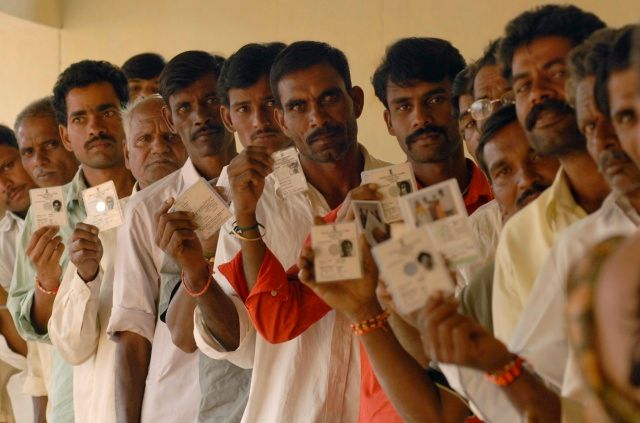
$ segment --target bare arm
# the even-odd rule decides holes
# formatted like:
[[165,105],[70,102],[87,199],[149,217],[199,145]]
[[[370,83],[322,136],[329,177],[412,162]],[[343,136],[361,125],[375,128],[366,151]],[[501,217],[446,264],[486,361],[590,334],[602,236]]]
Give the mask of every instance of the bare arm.
[[126,423],[139,422],[141,417],[141,411],[151,352],[151,344],[147,339],[133,332],[124,331],[117,334],[116,343],[116,361],[115,365],[116,371],[116,382],[115,391],[116,413],[118,423]]
[[47,423],[46,416],[46,412],[48,400],[48,396],[41,396],[37,397],[32,397],[34,414],[34,423]]
[[181,285],[180,285],[170,303],[166,317],[166,323],[171,333],[173,343],[184,352],[189,353],[195,352],[197,348],[193,334],[194,327],[193,320],[193,316],[196,304],[194,300],[188,296]]
[[26,357],[27,351],[27,345],[23,338],[18,333],[10,314],[6,308],[7,292],[0,286],[0,304],[6,307],[0,309],[0,332],[5,338],[10,349],[15,352]]

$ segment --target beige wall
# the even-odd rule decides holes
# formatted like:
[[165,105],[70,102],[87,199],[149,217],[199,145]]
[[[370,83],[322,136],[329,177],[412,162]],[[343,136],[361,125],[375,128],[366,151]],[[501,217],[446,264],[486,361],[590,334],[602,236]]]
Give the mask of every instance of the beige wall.
[[[387,44],[398,38],[406,36],[436,36],[451,40],[467,58],[477,58],[488,40],[498,37],[507,21],[520,12],[540,2],[529,0],[412,0],[396,1],[374,0],[255,0],[251,1],[191,0],[172,1],[162,0],[62,0],[62,29],[60,33],[60,62],[63,67],[84,58],[105,59],[120,64],[130,56],[143,51],[156,51],[168,57],[187,49],[201,49],[229,54],[247,42],[258,41],[313,39],[327,41],[344,50],[350,60],[354,82],[365,88],[366,102],[364,114],[360,121],[360,140],[375,154],[391,161],[402,161],[402,154],[395,140],[388,135],[382,120],[382,107],[373,95],[369,79]],[[0,35],[13,33],[9,48],[4,44],[5,36],[1,36],[0,53],[12,62],[7,71],[1,66],[3,91],[11,93],[9,104],[0,104],[0,120],[5,120],[27,100],[49,92],[54,79],[57,45],[55,30],[30,24],[13,22],[13,30],[8,30],[4,23],[5,16],[0,15]],[[617,26],[640,19],[640,0],[581,0],[574,3],[598,14],[611,25]]]

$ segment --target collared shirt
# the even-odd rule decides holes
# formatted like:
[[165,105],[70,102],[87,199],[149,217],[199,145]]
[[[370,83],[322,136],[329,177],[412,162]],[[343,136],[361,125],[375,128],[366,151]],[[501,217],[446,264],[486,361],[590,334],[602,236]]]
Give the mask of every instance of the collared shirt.
[[466,159],[468,168],[472,169],[471,179],[467,188],[463,193],[463,197],[465,206],[469,215],[473,214],[480,207],[494,199],[491,187],[486,177],[479,167],[470,159]]
[[[19,333],[27,340],[33,340],[41,342],[50,342],[48,334],[38,334],[33,326],[31,318],[31,311],[33,304],[35,285],[35,268],[24,252],[35,229],[33,216],[31,208],[25,219],[25,225],[18,245],[16,262],[8,302],[8,306]],[[52,405],[52,423],[74,422],[73,405],[73,383],[72,379],[73,371],[72,366],[65,362],[54,347],[53,352],[50,395],[49,400]],[[81,192],[88,188],[83,175],[81,165],[72,181],[63,186],[69,225],[60,228],[59,234],[66,245],[75,225],[86,218],[86,214],[81,197]],[[69,261],[66,247],[61,256],[61,265],[64,272]]]
[[[571,267],[594,245],[610,236],[619,235],[627,236],[635,232],[640,224],[640,217],[625,199],[612,192],[606,199],[599,210],[572,225],[564,231],[548,254],[536,279],[525,307],[518,322],[509,346],[509,350],[525,358],[533,370],[553,389],[563,393],[563,407],[570,402],[565,399],[585,401],[581,375],[569,352],[564,309],[566,302],[566,284]],[[512,422],[521,420],[519,413],[502,390],[486,380],[481,372],[471,369],[459,368],[454,371],[460,373],[463,387],[456,386],[471,402],[477,406],[485,420],[493,422]],[[449,371],[456,366],[443,366]]]
[[458,269],[466,286],[481,269],[494,262],[495,254],[498,243],[500,232],[503,226],[500,208],[496,200],[492,200],[478,208],[475,212],[470,215],[469,220],[473,229],[473,233],[480,257],[477,261]]
[[[110,317],[112,302],[112,286],[117,227],[99,233],[103,251],[99,270],[94,280],[85,283],[78,274],[76,266],[70,262],[67,267],[53,305],[52,314],[48,323],[48,332],[53,344],[62,357],[73,366],[74,413],[77,422],[110,423],[116,421],[115,390],[115,354],[116,344],[107,336],[106,329]],[[120,199],[120,204],[123,209],[129,197]]]
[[558,173],[552,185],[535,200],[507,221],[501,233],[496,253],[492,300],[492,308],[494,331],[496,338],[508,344],[528,297],[534,282],[552,246],[560,233],[571,224],[585,217],[587,213],[575,202],[568,183],[566,175],[562,169]]
[[[261,332],[257,334],[241,298],[231,295],[240,319],[240,345],[237,350],[228,352],[223,349],[209,331],[203,321],[200,310],[196,307],[194,336],[200,349],[213,358],[231,360],[240,365],[253,366],[251,390],[243,422],[263,421],[268,422],[292,421],[321,422],[355,422],[358,417],[358,405],[360,378],[358,343],[351,334],[347,320],[342,314],[327,310],[325,315],[294,339],[296,328],[286,327],[291,318],[283,313],[273,315],[275,322],[261,325]],[[290,268],[296,263],[300,250],[313,224],[313,216],[325,216],[331,211],[323,195],[310,184],[308,194],[299,194],[283,199],[277,191],[275,176],[271,173],[265,180],[265,188],[256,208],[256,217],[267,229],[264,240],[268,250],[280,264],[279,268]],[[283,283],[279,279],[276,286],[268,286],[266,279],[264,286],[256,284],[250,293],[259,305],[261,296],[268,296],[282,303],[285,310],[289,296],[306,291],[299,283],[294,287],[287,286],[285,274]],[[221,231],[216,254],[216,269],[220,264],[231,262],[241,249],[238,240],[228,235],[230,228],[229,222]],[[388,165],[369,156],[361,145],[366,170]],[[282,323],[283,336],[278,344],[270,343],[261,333],[277,335],[278,323]],[[215,275],[217,281],[228,290],[232,284],[218,270]],[[245,287],[245,296],[250,296]]]
[[[155,227],[154,216],[166,199],[177,196],[201,178],[192,162],[189,158],[182,168],[139,192],[126,205],[123,225],[118,229],[113,288],[113,306],[107,331],[109,335],[124,331],[135,332],[153,343],[142,409],[142,422],[195,422],[198,417],[201,395],[199,385],[199,352],[186,354],[173,344],[167,325],[159,320],[159,309],[167,309],[171,288],[179,278],[180,270],[177,264],[160,249],[154,241]],[[216,385],[216,389],[221,390],[222,399],[229,395],[224,392],[225,386]],[[228,366],[223,361],[219,366]],[[209,386],[202,387],[211,391]]]

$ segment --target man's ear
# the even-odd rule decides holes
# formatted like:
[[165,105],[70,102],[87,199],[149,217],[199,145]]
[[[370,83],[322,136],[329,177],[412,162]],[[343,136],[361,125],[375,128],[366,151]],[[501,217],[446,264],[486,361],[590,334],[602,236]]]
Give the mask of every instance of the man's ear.
[[362,89],[358,86],[353,86],[351,90],[351,96],[353,103],[354,107],[354,111],[356,118],[360,117],[362,113],[364,105],[364,93]]
[[175,127],[172,120],[171,112],[168,106],[167,105],[163,105],[161,109],[162,115],[164,120],[168,127],[171,132],[176,133]]
[[273,112],[274,114],[275,120],[281,131],[289,138],[291,138],[289,135],[286,125],[284,117],[284,112],[281,108],[277,107],[275,107]]
[[222,119],[224,125],[228,131],[232,133],[236,132],[236,131],[233,125],[230,114],[230,110],[227,106],[221,105],[220,110],[221,119]]
[[58,125],[60,137],[62,141],[64,148],[68,151],[72,153],[73,153],[73,151],[71,143],[68,137],[68,130],[67,126],[60,124]]
[[386,124],[388,132],[390,135],[395,136],[395,131],[392,125],[389,108],[385,108],[383,114],[384,120]]

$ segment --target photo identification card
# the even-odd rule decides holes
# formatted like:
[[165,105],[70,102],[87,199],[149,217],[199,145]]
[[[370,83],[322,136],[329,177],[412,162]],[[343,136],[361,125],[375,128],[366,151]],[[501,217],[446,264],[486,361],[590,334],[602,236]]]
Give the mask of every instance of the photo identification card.
[[420,308],[425,306],[427,300],[435,291],[453,292],[455,286],[444,260],[429,235],[423,227],[406,233],[401,237],[384,242],[374,247],[372,253],[380,271],[381,277],[388,287],[398,311],[403,314],[408,314]]
[[197,182],[187,189],[176,199],[171,211],[187,211],[194,214],[194,223],[199,227],[196,231],[201,239],[208,239],[212,237],[232,215],[226,203],[216,191],[201,177]]
[[362,172],[362,184],[375,183],[379,186],[378,190],[382,195],[382,204],[384,212],[384,219],[386,223],[390,223],[402,220],[402,214],[401,214],[398,201],[400,197],[411,193],[417,191],[417,185],[413,171],[409,162],[400,164]]
[[382,203],[378,201],[367,201],[353,200],[352,206],[359,233],[364,233],[369,245],[374,246],[381,242],[385,241],[391,237],[391,230],[390,225],[385,223]]
[[400,198],[400,205],[403,217],[407,225],[412,228],[425,227],[432,239],[446,258],[451,268],[455,269],[463,265],[472,263],[478,259],[477,248],[471,224],[469,220],[459,186],[455,179],[450,179]]
[[346,222],[312,227],[311,235],[312,241],[312,248],[314,252],[314,264],[315,278],[317,282],[326,282],[356,279],[362,276],[357,237],[356,222]]
[[274,173],[277,181],[280,194],[285,199],[292,195],[299,193],[308,191],[308,187],[306,179],[300,163],[297,151],[294,146],[273,153],[272,157],[274,161]]
[[34,217],[35,227],[36,230],[44,226],[68,226],[68,222],[64,198],[63,186],[32,189],[29,192],[31,204],[30,208]]
[[123,220],[123,216],[115,186],[112,180],[85,190],[81,193],[87,216],[84,222],[97,227],[102,232],[116,227],[122,224]]

